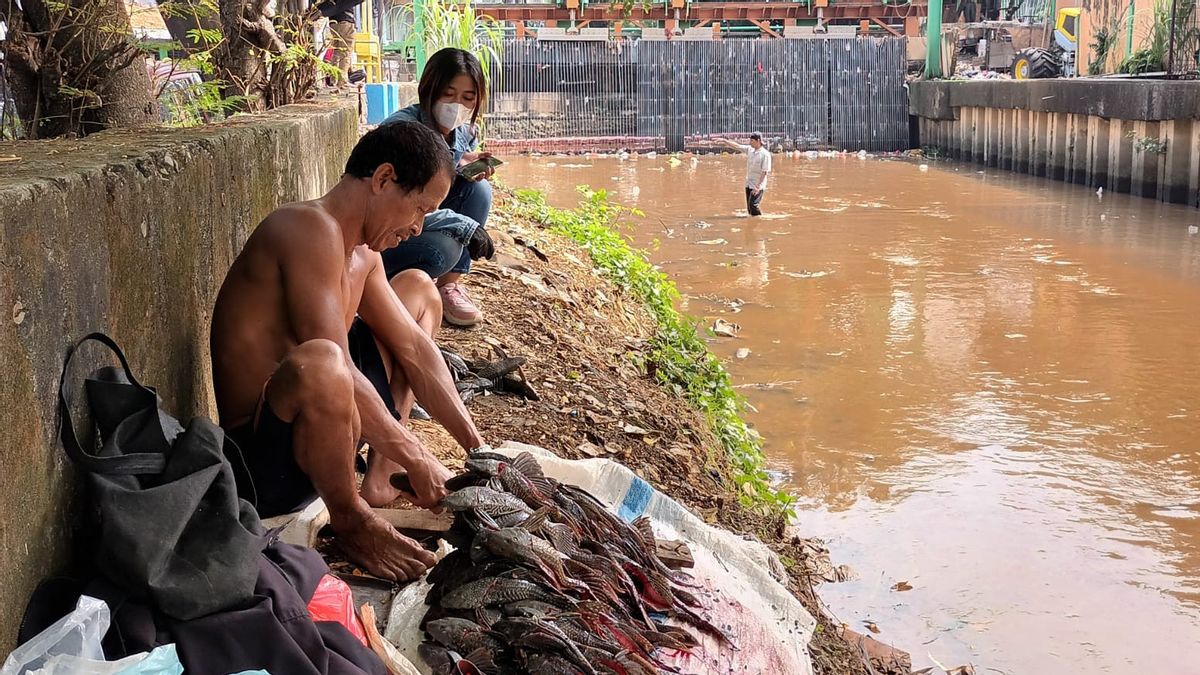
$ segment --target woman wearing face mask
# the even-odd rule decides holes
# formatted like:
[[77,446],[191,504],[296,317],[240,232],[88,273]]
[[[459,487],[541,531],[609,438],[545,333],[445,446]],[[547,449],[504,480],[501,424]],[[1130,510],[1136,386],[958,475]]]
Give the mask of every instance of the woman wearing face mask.
[[[382,253],[388,277],[406,269],[422,269],[438,282],[445,321],[458,326],[471,326],[482,321],[482,314],[460,285],[460,277],[470,269],[471,259],[493,256],[494,248],[485,228],[492,202],[492,189],[488,180],[494,172],[490,167],[482,174],[466,177],[460,171],[440,209],[426,216],[422,233]],[[477,151],[476,124],[486,99],[486,86],[480,62],[468,51],[446,47],[429,58],[418,86],[418,103],[398,111],[382,123],[404,120],[422,122],[443,135],[459,168],[491,154]]]

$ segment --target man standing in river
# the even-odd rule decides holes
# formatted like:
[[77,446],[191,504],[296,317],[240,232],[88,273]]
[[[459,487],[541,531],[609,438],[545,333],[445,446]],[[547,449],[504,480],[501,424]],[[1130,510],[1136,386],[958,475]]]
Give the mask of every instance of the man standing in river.
[[767,185],[767,177],[771,170],[771,154],[763,145],[761,135],[755,132],[750,135],[749,140],[750,145],[741,145],[731,140],[722,138],[717,140],[724,145],[747,154],[747,160],[745,191],[748,216],[761,216],[760,204]]
[[[243,457],[232,459],[241,495],[254,501],[262,517],[292,512],[319,495],[326,504],[339,545],[354,560],[375,575],[394,580],[413,579],[434,563],[433,555],[399,533],[369,508],[390,502],[401,494],[389,485],[392,474],[404,469],[415,494],[410,497],[418,506],[435,509],[444,495],[449,472],[404,425],[415,396],[465,449],[481,446],[482,440],[461,401],[432,335],[442,318],[440,296],[430,277],[416,270],[385,278],[380,252],[421,231],[423,220],[445,198],[455,173],[445,141],[420,123],[399,123],[372,130],[354,147],[341,180],[322,198],[280,206],[258,226],[231,267],[215,303],[211,336],[214,385],[221,422]],[[361,490],[356,489],[354,460],[361,441],[370,444],[371,454]]]

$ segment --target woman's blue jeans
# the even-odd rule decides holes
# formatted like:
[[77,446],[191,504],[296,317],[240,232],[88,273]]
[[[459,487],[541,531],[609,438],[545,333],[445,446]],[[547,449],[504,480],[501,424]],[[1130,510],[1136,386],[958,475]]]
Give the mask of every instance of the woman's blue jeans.
[[[425,228],[420,235],[402,242],[397,246],[382,253],[386,272],[389,278],[406,269],[419,269],[426,272],[431,278],[436,279],[449,272],[466,273],[470,271],[471,259],[465,243],[454,237],[455,231],[435,228]],[[493,202],[493,192],[490,183],[485,180],[473,182],[457,175],[446,198],[440,206],[470,218],[485,226]]]

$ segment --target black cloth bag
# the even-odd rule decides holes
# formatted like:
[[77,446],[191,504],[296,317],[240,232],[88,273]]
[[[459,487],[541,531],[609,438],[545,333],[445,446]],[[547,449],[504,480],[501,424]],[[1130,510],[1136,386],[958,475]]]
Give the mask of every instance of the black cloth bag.
[[58,576],[43,581],[33,595],[20,628],[17,644],[23,644],[72,610],[82,593],[106,601],[113,621],[103,643],[106,659],[115,660],[173,642],[187,674],[222,675],[262,669],[274,675],[389,675],[382,661],[339,623],[332,621],[313,622],[306,608],[328,568],[315,550],[278,542],[270,532],[258,542],[264,547],[255,560],[256,582],[253,595],[238,606],[188,621],[170,619],[149,605],[130,598],[123,588],[100,576],[86,581]]
[[[85,528],[94,534],[91,544],[95,570],[128,591],[136,599],[145,601],[177,620],[190,620],[245,602],[255,591],[263,530],[253,506],[239,499],[232,470],[223,452],[224,432],[208,419],[197,417],[184,429],[177,420],[161,410],[156,393],[136,380],[121,349],[107,335],[92,333],[76,344],[67,356],[58,398],[62,443],[69,457],[87,477]],[[100,446],[94,453],[84,449],[77,437],[68,396],[68,372],[80,345],[92,341],[108,347],[118,357],[122,368],[103,367],[85,379],[85,389]]]
[[[81,593],[106,601],[113,621],[104,643],[106,657],[113,660],[174,642],[187,673],[222,675],[260,668],[276,675],[388,675],[382,661],[338,622],[314,622],[306,608],[328,568],[316,550],[279,543],[276,531],[264,532],[254,507],[238,497],[221,427],[204,418],[194,418],[186,428],[160,408],[155,391],[137,382],[120,347],[106,335],[94,332],[77,343],[67,355],[59,390],[60,437],[67,454],[86,476],[86,533],[92,539],[81,557],[90,561],[84,579],[50,578],[34,592],[21,625],[17,643],[26,642],[73,609]],[[67,384],[72,362],[82,345],[90,341],[104,345],[117,356],[122,368],[102,367],[84,381],[99,448],[85,451],[75,432]]]

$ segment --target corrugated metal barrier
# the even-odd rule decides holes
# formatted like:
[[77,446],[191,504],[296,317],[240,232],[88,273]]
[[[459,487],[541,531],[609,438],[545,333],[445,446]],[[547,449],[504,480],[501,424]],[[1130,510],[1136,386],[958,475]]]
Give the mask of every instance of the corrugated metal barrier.
[[904,40],[900,38],[605,42],[516,40],[506,41],[502,76],[496,80],[488,117],[488,136],[510,150],[591,150],[595,147],[682,150],[691,140],[759,131],[786,149],[836,149],[881,151],[907,149],[909,143]]

